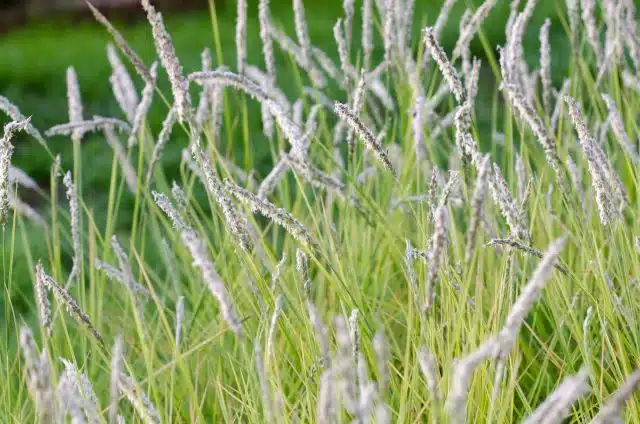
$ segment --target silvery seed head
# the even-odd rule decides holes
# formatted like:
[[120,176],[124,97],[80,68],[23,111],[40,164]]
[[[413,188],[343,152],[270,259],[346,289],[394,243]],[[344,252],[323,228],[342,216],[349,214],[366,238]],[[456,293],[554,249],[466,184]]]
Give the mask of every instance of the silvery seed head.
[[126,68],[120,60],[118,56],[115,47],[111,44],[107,44],[107,56],[112,69],[112,73],[109,79],[111,84],[113,93],[121,109],[125,114],[129,122],[133,122],[136,108],[139,100],[138,95],[132,80]]
[[454,95],[458,103],[461,104],[465,102],[466,96],[465,90],[461,81],[459,78],[455,69],[447,57],[444,51],[437,40],[434,31],[433,27],[428,27],[424,29],[424,40],[429,52],[438,65],[451,91]]
[[195,231],[186,227],[181,234],[182,242],[188,249],[193,260],[193,266],[199,269],[204,282],[217,300],[221,311],[222,316],[236,336],[241,337],[243,333],[243,329],[242,322],[237,315],[227,290],[220,277],[215,269],[210,257],[206,244],[200,239]]
[[11,142],[14,133],[20,130],[24,131],[27,127],[29,119],[24,119],[20,121],[14,121],[4,126],[4,135],[0,141],[0,224],[5,225],[8,215],[10,200],[10,175],[11,160],[14,148]]
[[56,398],[51,379],[51,368],[46,348],[39,352],[32,333],[29,327],[23,326],[20,330],[20,347],[24,358],[26,371],[26,383],[35,404],[37,413],[41,422],[52,422],[57,415]]
[[[68,67],[66,75],[67,81],[67,93],[68,103],[69,123],[77,123],[83,121],[83,109],[78,81],[74,67]],[[81,129],[76,129],[72,134],[73,138],[79,139],[82,137],[83,133]]]
[[26,121],[23,131],[24,131],[31,136],[37,140],[44,148],[48,150],[47,144],[45,140],[37,129],[31,124],[30,119],[21,113],[17,106],[12,103],[5,96],[0,96],[0,109],[8,115],[13,121],[20,122]]
[[150,74],[148,69],[139,57],[126,41],[119,31],[115,28],[101,12],[88,1],[85,2],[98,22],[105,27],[112,36],[117,46],[133,65],[136,71],[143,79],[146,83],[151,80]]
[[[149,0],[141,0],[142,5],[147,13],[147,17],[152,29],[155,46],[162,65],[168,73],[175,102],[178,119],[181,122],[187,121],[191,119],[192,111],[191,100],[188,89],[189,82],[184,76],[170,36],[164,25],[162,17],[151,4]],[[153,78],[146,82],[149,83]]]

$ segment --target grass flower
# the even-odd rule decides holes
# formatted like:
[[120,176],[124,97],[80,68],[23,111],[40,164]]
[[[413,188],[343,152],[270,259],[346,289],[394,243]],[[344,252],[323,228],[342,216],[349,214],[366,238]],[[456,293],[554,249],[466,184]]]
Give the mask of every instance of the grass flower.
[[596,151],[596,141],[589,133],[586,125],[583,119],[578,105],[576,101],[567,95],[564,100],[568,105],[570,114],[579,137],[581,147],[589,165],[589,172],[593,181],[597,204],[601,223],[605,225],[616,219],[616,212],[613,205],[613,199],[611,198],[613,191],[609,177],[604,169],[607,165],[599,161],[599,157]]
[[437,406],[440,401],[440,396],[438,386],[438,377],[436,369],[436,357],[430,352],[426,346],[418,350],[418,360],[421,371],[423,375],[433,403]]
[[552,87],[551,76],[551,47],[549,39],[549,33],[551,22],[548,18],[541,28],[539,33],[540,47],[540,80],[542,84],[542,99],[545,110],[549,113],[551,110],[551,91]]
[[110,383],[109,387],[110,403],[107,410],[109,422],[112,424],[117,422],[120,385],[120,379],[124,370],[123,347],[122,336],[116,336],[111,355]]
[[110,118],[95,116],[90,120],[66,123],[54,126],[48,129],[45,133],[48,137],[59,135],[69,135],[76,131],[81,131],[84,133],[91,131],[106,130],[104,129],[116,130],[122,132],[130,132],[131,130],[130,126],[125,122],[114,118]]
[[381,145],[377,142],[376,138],[372,132],[354,113],[346,104],[336,103],[335,108],[336,113],[343,119],[345,119],[349,125],[356,133],[365,145],[369,151],[371,151],[382,165],[386,169],[396,178],[397,174],[389,158],[388,153],[383,150]]
[[33,125],[30,121],[30,118],[25,117],[20,111],[17,106],[12,103],[5,96],[0,96],[0,109],[8,115],[13,121],[17,122],[21,122],[25,125],[23,131],[24,131],[31,136],[37,140],[47,151],[49,149],[45,140],[41,134]]
[[175,108],[172,107],[163,121],[162,128],[159,134],[150,159],[146,179],[146,185],[149,186],[152,177],[156,166],[160,160],[164,149],[169,140],[174,125],[177,117]]
[[112,73],[109,79],[113,93],[121,109],[125,114],[129,122],[133,122],[136,108],[139,102],[138,95],[133,82],[126,68],[120,60],[118,56],[115,47],[111,44],[107,44],[107,56],[112,69]]
[[[79,86],[76,73],[74,67],[69,67],[66,74],[67,80],[67,92],[68,104],[69,122],[74,123],[83,122],[83,108],[81,99]],[[73,139],[81,139],[83,134],[82,128],[77,128],[71,134]]]
[[489,156],[485,156],[483,159],[479,168],[473,193],[471,203],[471,215],[467,231],[465,255],[465,262],[470,262],[473,253],[476,234],[478,228],[483,219],[484,211],[484,200],[486,196],[490,171],[490,160]]
[[435,296],[435,283],[437,278],[437,274],[441,265],[445,251],[447,240],[446,207],[446,203],[441,203],[434,212],[434,232],[431,238],[430,247],[428,253],[428,271],[425,286],[425,297],[423,307],[423,312],[429,310],[433,304]]
[[151,81],[147,82],[142,92],[142,98],[135,108],[131,131],[130,130],[127,146],[130,148],[137,144],[137,138],[152,102],[157,76],[157,66],[154,61],[150,69]]
[[565,419],[570,409],[575,402],[587,393],[589,389],[588,380],[589,375],[587,369],[582,369],[578,374],[571,376],[565,378],[562,382],[529,417],[524,420],[522,424],[530,424],[542,422],[559,423]]
[[167,216],[171,221],[174,228],[180,231],[187,227],[182,219],[178,211],[176,210],[171,202],[164,194],[153,191],[152,190],[152,194],[155,202],[158,206]]
[[138,383],[133,378],[121,373],[119,380],[118,386],[121,392],[129,402],[140,417],[144,424],[160,424],[162,421],[161,416],[145,392],[141,390]]
[[640,157],[636,149],[635,145],[630,139],[625,129],[623,120],[612,98],[608,94],[603,94],[602,97],[609,112],[609,119],[611,123],[611,127],[618,141],[623,149],[627,154],[632,163],[637,166],[640,166]]
[[15,132],[21,130],[25,130],[28,124],[29,119],[19,121],[14,121],[4,126],[4,135],[0,141],[0,223],[4,227],[7,221],[10,202],[10,177],[11,159],[13,154],[14,148],[11,140]]
[[70,170],[68,171],[63,178],[63,182],[67,190],[66,195],[69,202],[69,207],[71,219],[71,226],[73,253],[72,269],[70,273],[66,287],[68,288],[75,279],[80,279],[80,274],[82,263],[82,252],[79,203],[77,190],[72,178]]
[[128,257],[118,240],[118,238],[114,235],[110,240],[112,248],[116,256],[118,262],[120,274],[123,278],[122,282],[126,288],[130,290],[135,299],[139,300],[138,294],[148,295],[148,291],[136,282]]
[[636,370],[632,374],[628,376],[627,380],[612,394],[591,422],[594,424],[603,424],[622,420],[622,412],[624,405],[633,395],[640,385],[640,371]]
[[247,28],[247,4],[246,0],[239,0],[237,3],[236,26],[235,33],[237,68],[239,74],[243,74],[247,58],[247,45],[246,36]]
[[235,309],[232,303],[226,288],[215,269],[211,260],[205,244],[192,229],[187,228],[182,231],[181,236],[183,244],[187,247],[193,260],[193,266],[200,269],[203,280],[211,292],[218,301],[223,319],[226,321],[230,328],[238,337],[242,337],[243,333],[242,323],[236,314]]
[[447,57],[444,51],[436,38],[433,27],[428,27],[424,29],[424,40],[430,54],[438,65],[451,91],[459,104],[463,104],[466,100],[466,94],[462,83],[455,69]]
[[36,274],[46,288],[51,291],[55,299],[61,304],[62,304],[73,319],[80,324],[84,324],[91,333],[101,345],[104,345],[104,340],[102,336],[95,327],[88,314],[87,314],[82,310],[77,302],[66,289],[61,286],[52,278],[45,273],[41,264],[36,264]]
[[57,415],[57,404],[55,392],[52,385],[51,368],[46,348],[39,352],[32,333],[28,327],[24,326],[20,328],[20,336],[19,341],[21,350],[24,358],[26,371],[26,380],[27,386],[36,406],[37,413],[41,422],[45,422],[53,420]]
[[151,81],[151,76],[149,70],[140,58],[130,46],[121,34],[108,20],[101,12],[88,1],[86,3],[97,21],[106,28],[113,38],[117,46],[133,65],[136,71],[146,82]]
[[314,247],[315,243],[309,231],[304,225],[285,210],[277,207],[265,199],[261,199],[252,193],[238,186],[230,180],[225,179],[225,185],[236,198],[250,207],[252,211],[256,211],[280,225],[294,237],[306,245]]
[[247,251],[251,249],[251,242],[246,225],[240,218],[237,211],[228,196],[224,186],[217,176],[210,163],[209,159],[206,155],[200,148],[198,143],[192,144],[192,154],[200,169],[205,179],[206,185],[207,192],[212,196],[219,206],[224,216],[227,228],[231,233],[240,249]]
[[47,336],[51,336],[53,320],[52,321],[51,305],[48,296],[47,290],[44,279],[44,274],[37,272],[35,276],[34,285],[34,290],[40,323],[42,329]]
[[[176,54],[171,38],[164,25],[162,17],[151,4],[149,0],[141,0],[142,5],[146,12],[148,20],[151,26],[156,49],[162,65],[167,72],[170,81],[175,103],[178,120],[181,122],[187,121],[191,118],[192,110],[191,101],[188,89],[188,81],[184,76],[182,72],[182,68]],[[154,79],[152,74],[149,79],[146,80],[147,84],[153,84]]]

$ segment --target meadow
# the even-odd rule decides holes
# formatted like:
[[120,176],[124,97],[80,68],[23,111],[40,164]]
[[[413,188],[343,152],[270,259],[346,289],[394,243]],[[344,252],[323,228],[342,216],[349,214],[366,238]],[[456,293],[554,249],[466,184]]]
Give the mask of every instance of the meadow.
[[[148,22],[123,32],[92,7],[99,26],[82,27],[69,34],[86,34],[65,54],[48,49],[51,81],[41,87],[51,102],[31,101],[19,85],[2,93],[0,107],[8,118],[0,145],[0,220],[2,228],[3,335],[0,339],[0,417],[7,422],[77,423],[166,422],[448,422],[599,423],[640,422],[640,407],[633,397],[640,380],[637,302],[640,267],[638,112],[640,105],[640,42],[633,1],[501,2],[425,4],[411,0],[349,0],[323,9],[314,2],[237,1],[223,10],[210,3],[209,16],[164,17],[148,0],[140,1]],[[20,60],[31,40],[48,31],[43,26],[3,40],[9,65],[0,66],[0,82],[18,78],[43,82],[42,69]],[[172,29],[185,22],[198,23],[174,38]],[[62,34],[51,46],[71,38]]]

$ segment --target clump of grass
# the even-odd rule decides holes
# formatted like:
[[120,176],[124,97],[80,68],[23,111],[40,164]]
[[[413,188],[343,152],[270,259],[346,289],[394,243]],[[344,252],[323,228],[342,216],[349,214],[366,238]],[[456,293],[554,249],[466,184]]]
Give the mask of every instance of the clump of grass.
[[[640,269],[638,212],[637,77],[640,56],[631,2],[605,3],[601,16],[592,1],[583,1],[582,15],[571,1],[558,21],[569,22],[569,76],[560,75],[553,58],[561,29],[552,18],[536,29],[541,46],[527,45],[527,27],[533,25],[536,2],[512,2],[505,46],[498,59],[484,32],[498,2],[489,0],[463,14],[454,45],[442,34],[455,1],[446,0],[437,16],[422,16],[413,0],[364,0],[360,10],[349,0],[334,27],[335,53],[319,47],[307,19],[313,14],[302,0],[293,1],[293,37],[272,17],[269,0],[236,3],[234,73],[219,62],[224,52],[204,50],[197,69],[183,69],[162,16],[148,0],[142,1],[161,68],[147,67],[111,23],[93,5],[89,7],[138,74],[129,75],[112,45],[107,47],[113,94],[124,116],[85,118],[74,67],[66,72],[70,121],[50,128],[44,136],[69,135],[74,143],[73,171],[64,175],[67,202],[60,203],[58,189],[61,161],[53,156],[50,193],[11,165],[14,132],[20,129],[49,149],[45,138],[10,100],[0,96],[0,108],[12,119],[0,144],[0,209],[6,332],[0,340],[0,366],[8,383],[0,392],[0,415],[19,422],[124,422],[377,422],[486,422],[639,421],[640,409],[630,400],[638,386],[635,306]],[[105,221],[94,214],[92,197],[101,195],[85,176],[81,138],[92,130],[114,150]],[[161,129],[146,124],[153,97],[170,100]],[[14,280],[32,278],[34,296],[15,295]],[[173,143],[184,150],[179,170],[162,152]],[[156,71],[167,72],[172,96],[160,92]],[[258,103],[262,129],[248,124],[254,109],[245,96]],[[296,72],[297,88],[284,89],[285,66]],[[249,53],[258,41],[265,56],[264,71]],[[37,211],[27,203],[26,189],[35,191],[41,200]],[[220,11],[212,4],[214,35],[219,38]],[[28,324],[41,326],[41,351]],[[271,151],[271,163],[263,164],[255,151]],[[65,310],[88,332],[80,331],[60,313]],[[199,89],[199,104],[194,111],[190,96]],[[361,14],[362,39],[353,36]],[[15,269],[24,262],[30,272],[24,276]],[[292,60],[284,61],[273,49],[279,48]],[[138,94],[134,78],[141,78],[144,88]],[[374,159],[395,178],[378,171]],[[417,33],[416,21],[429,26]],[[563,183],[567,170],[573,186]],[[610,129],[618,143],[608,143]]]

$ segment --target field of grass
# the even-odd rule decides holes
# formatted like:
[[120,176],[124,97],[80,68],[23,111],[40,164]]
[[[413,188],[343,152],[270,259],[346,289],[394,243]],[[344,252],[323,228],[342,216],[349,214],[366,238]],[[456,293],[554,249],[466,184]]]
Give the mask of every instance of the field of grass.
[[[47,128],[68,120],[65,79],[66,68],[73,65],[76,69],[86,117],[96,115],[122,117],[108,80],[111,70],[106,55],[106,44],[111,41],[107,32],[96,22],[71,22],[60,18],[54,21],[35,23],[0,38],[0,48],[6,60],[0,61],[0,93],[13,101],[32,121],[37,128]],[[83,140],[82,162],[92,164],[84,169],[81,181],[87,192],[87,205],[92,209],[96,221],[105,223],[113,155],[103,137],[88,133]],[[185,69],[196,70],[200,65],[200,53],[204,47],[216,50],[210,13],[200,11],[168,16],[166,25],[171,32],[177,53]],[[268,146],[261,133],[260,108],[256,103],[248,103],[246,119],[252,146],[250,154],[244,151],[243,144],[225,136],[224,150],[226,155],[238,162],[248,159],[246,166],[257,170],[263,175],[269,171],[272,162]],[[344,11],[338,1],[327,4],[312,2],[306,6],[310,39],[337,62],[338,56],[331,28]],[[24,171],[45,189],[49,190],[51,157],[41,150],[32,138],[16,134],[13,164]],[[554,20],[552,30],[554,81],[558,86],[563,80],[555,75],[565,75],[568,65],[568,43],[556,8],[549,2],[536,7],[532,25],[538,27],[548,15]],[[232,1],[223,8],[215,8],[221,49],[213,58],[213,64],[235,64],[234,34],[235,30],[235,7]],[[491,136],[492,104],[495,78],[490,68],[486,66],[482,69],[480,89],[477,102],[482,105],[476,112],[476,128],[489,140]],[[128,25],[116,23],[127,40],[146,62],[152,61],[155,55],[151,32],[145,21]],[[507,4],[497,4],[483,27],[483,37],[490,46],[503,45],[505,36],[501,26],[507,19],[510,10]],[[174,131],[165,151],[161,165],[170,180],[178,177],[181,151],[188,141],[186,133]],[[286,54],[276,48],[276,59],[280,64],[278,85],[294,101],[301,95],[299,80]],[[14,265],[17,277],[11,296],[20,313],[27,313],[26,305],[31,301],[29,270],[22,260]],[[417,53],[420,27],[436,18],[441,5],[437,2],[417,2],[413,28],[413,48]],[[271,1],[271,15],[275,24],[290,34],[295,34],[290,1]],[[458,22],[468,4],[455,3],[440,41],[448,49],[452,49],[458,36]],[[60,155],[63,169],[73,168],[72,144],[66,138],[55,138],[49,141],[50,151]],[[167,110],[165,103],[153,102],[146,117],[146,127],[157,135]],[[23,249],[34,249],[38,256],[44,255],[44,247],[39,239],[39,229],[26,224],[26,230],[35,242],[26,247],[18,245],[16,251],[19,258],[25,256]],[[27,190],[20,194],[24,200],[37,209],[46,208],[47,199]],[[258,40],[257,5],[248,9],[250,40]],[[249,42],[248,53],[251,63],[263,63],[260,43]],[[116,229],[130,229],[132,214],[119,214],[114,225]],[[483,43],[476,37],[470,46],[474,55],[485,59]],[[168,92],[169,85],[166,75],[160,73],[158,84],[160,92]],[[361,15],[356,13],[353,40],[360,39]],[[121,199],[122,208],[133,208],[133,199],[126,196]],[[526,43],[537,43],[537,32],[527,31]],[[527,58],[533,65],[537,60],[537,51],[525,51]],[[383,51],[382,44],[376,43],[374,57],[381,58]],[[71,246],[65,245],[60,247],[67,256]],[[227,96],[227,102],[237,101],[235,96]],[[142,82],[137,80],[137,88],[142,90]],[[192,95],[197,96],[196,87],[192,87]],[[236,108],[231,102],[227,107]]]
[[[45,149],[30,135],[17,131],[11,164],[31,174],[41,189],[6,183],[8,161],[0,154],[0,218],[7,194],[34,206],[42,221],[11,209],[2,231],[3,326],[0,341],[0,417],[3,422],[358,422],[638,422],[640,407],[631,397],[638,382],[640,257],[638,119],[640,82],[636,78],[640,47],[631,1],[619,0],[619,7],[597,5],[592,28],[588,11],[571,20],[565,4],[529,1],[510,17],[509,2],[497,2],[455,62],[452,76],[427,31],[441,13],[441,3],[421,2],[412,10],[410,0],[393,0],[393,14],[366,0],[356,2],[348,60],[341,64],[333,31],[335,20],[347,18],[341,4],[306,2],[304,16],[295,16],[288,2],[271,2],[271,23],[289,36],[301,57],[283,52],[274,39],[277,90],[267,79],[254,78],[246,64],[265,69],[257,6],[249,2],[245,74],[236,63],[236,6],[167,18],[166,25],[184,72],[190,79],[190,95],[195,110],[203,92],[209,100],[203,125],[178,100],[185,94],[169,82],[171,52],[156,52],[149,22],[122,31],[145,64],[160,61],[151,106],[130,147],[128,133],[109,126],[84,135],[47,135]],[[60,33],[60,23],[39,25],[0,39],[2,92],[41,132],[57,124],[78,122],[74,84],[64,84],[68,65],[75,68],[85,121],[96,115],[127,120],[111,92],[105,46],[112,40],[103,26],[84,24]],[[464,8],[474,13],[494,3],[457,3],[438,38],[448,59],[455,55]],[[318,58],[304,58],[306,34],[341,69],[323,86],[309,76],[321,68]],[[362,81],[362,2],[372,5],[373,53]],[[180,117],[154,171],[150,169],[162,122],[172,106]],[[540,55],[539,31],[550,17],[550,69]],[[230,72],[199,74],[201,50],[210,47],[213,69],[225,64]],[[145,83],[119,50],[140,94]],[[262,132],[267,116],[277,117],[272,138]],[[308,86],[326,95],[327,105],[304,93]],[[482,59],[477,77],[465,57]],[[285,171],[271,184],[264,184],[279,166]],[[372,71],[385,57],[390,60],[380,72]],[[506,46],[503,64],[497,46]]]

